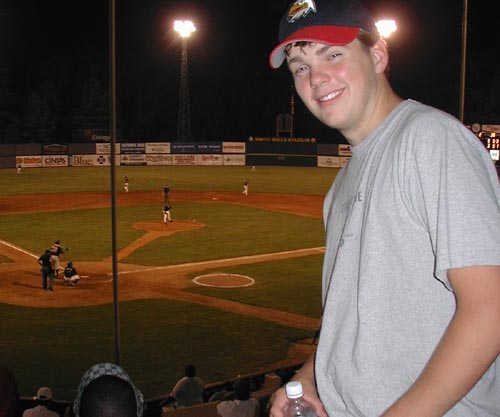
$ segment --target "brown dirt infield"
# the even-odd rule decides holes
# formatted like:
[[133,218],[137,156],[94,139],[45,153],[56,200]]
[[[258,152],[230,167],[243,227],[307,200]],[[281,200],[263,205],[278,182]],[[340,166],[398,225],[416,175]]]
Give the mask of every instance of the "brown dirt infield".
[[[318,250],[293,251],[282,253],[161,267],[149,267],[118,262],[138,248],[159,237],[175,233],[187,233],[204,225],[193,220],[177,219],[164,225],[162,221],[136,223],[134,227],[147,232],[117,254],[118,292],[120,301],[138,299],[159,298],[180,300],[202,304],[244,315],[249,315],[294,327],[316,330],[319,323],[317,319],[186,292],[185,288],[195,285],[186,275],[197,271],[201,276],[205,270],[246,263],[252,263],[307,255]],[[65,287],[62,279],[56,279],[54,292],[41,290],[40,269],[35,256],[0,241],[0,253],[14,262],[0,263],[0,303],[33,307],[53,307],[83,306],[111,303],[113,298],[112,257],[97,262],[78,262],[78,271],[83,277],[77,287]],[[320,218],[322,214],[323,196],[312,196],[254,193],[244,196],[240,193],[176,191],[170,194],[172,202],[230,203]],[[74,193],[61,200],[60,194],[44,195],[43,199],[38,195],[0,196],[0,215],[16,213],[65,211],[75,209],[109,207],[111,199],[109,193]],[[157,192],[118,193],[117,206],[162,205],[162,194]],[[61,265],[65,262],[64,254],[61,258]],[[213,282],[220,281],[216,276]],[[41,208],[40,201],[45,201]]]

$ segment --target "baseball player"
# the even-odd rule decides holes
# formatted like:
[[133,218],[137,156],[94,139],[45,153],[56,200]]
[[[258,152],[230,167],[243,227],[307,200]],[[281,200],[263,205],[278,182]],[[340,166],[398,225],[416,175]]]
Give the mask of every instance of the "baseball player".
[[129,190],[129,180],[127,176],[125,176],[124,181],[124,188],[125,192],[128,192]]
[[167,205],[165,205],[163,209],[163,223],[172,222],[171,216],[170,212],[171,206]]
[[249,181],[250,180],[246,179],[243,184],[243,189],[242,194],[247,195],[248,195],[248,189]]
[[170,213],[171,205],[169,199],[169,195],[170,189],[168,185],[164,185],[163,190],[164,199],[163,216],[163,221],[166,225],[167,221],[172,222]]
[[68,262],[64,270],[64,277],[65,283],[64,285],[70,286],[75,286],[79,283],[80,277],[77,272],[76,268],[74,268],[72,261]]
[[60,240],[56,240],[52,246],[50,250],[51,255],[53,260],[54,260],[54,269],[55,277],[57,278],[59,274],[60,264],[59,256],[64,252],[64,250],[60,244]]

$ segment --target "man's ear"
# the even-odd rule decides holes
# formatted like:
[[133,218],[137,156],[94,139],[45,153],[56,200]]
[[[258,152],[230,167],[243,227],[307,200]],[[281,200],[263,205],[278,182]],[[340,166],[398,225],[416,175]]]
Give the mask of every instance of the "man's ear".
[[387,45],[383,39],[379,39],[370,49],[376,73],[384,73],[388,66],[389,62],[389,55]]

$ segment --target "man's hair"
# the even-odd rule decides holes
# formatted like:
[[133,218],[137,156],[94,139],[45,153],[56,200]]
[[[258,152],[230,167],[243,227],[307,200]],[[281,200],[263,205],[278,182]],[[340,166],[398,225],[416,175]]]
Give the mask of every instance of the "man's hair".
[[134,389],[128,382],[115,376],[108,375],[104,375],[89,383],[82,394],[79,413],[79,417],[137,417],[137,406]]
[[187,365],[185,369],[185,375],[188,377],[194,377],[196,374],[196,370],[194,366],[195,365]]
[[234,383],[234,387],[235,397],[237,400],[244,401],[248,400],[250,397],[250,385],[248,381],[246,380],[239,380]]

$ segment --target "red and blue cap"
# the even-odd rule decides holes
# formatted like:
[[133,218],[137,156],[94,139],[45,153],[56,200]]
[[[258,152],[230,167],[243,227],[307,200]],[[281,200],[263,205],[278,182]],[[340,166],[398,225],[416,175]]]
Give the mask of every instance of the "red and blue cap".
[[279,33],[279,45],[271,52],[269,60],[272,68],[279,68],[285,59],[285,49],[287,45],[301,41],[314,42],[329,45],[345,45],[353,41],[358,35],[360,30],[378,35],[374,20],[368,10],[357,0],[294,0],[289,6],[281,19]]

